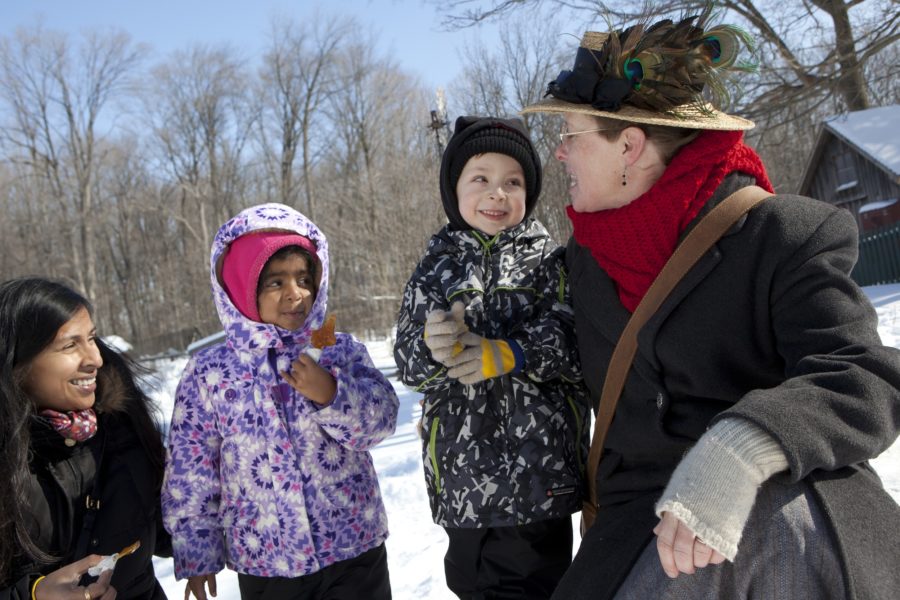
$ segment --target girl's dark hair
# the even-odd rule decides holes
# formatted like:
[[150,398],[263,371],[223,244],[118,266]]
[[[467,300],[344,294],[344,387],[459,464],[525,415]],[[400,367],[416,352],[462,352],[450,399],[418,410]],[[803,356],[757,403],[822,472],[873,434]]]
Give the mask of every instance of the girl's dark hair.
[[[27,528],[29,510],[24,495],[29,486],[30,419],[35,413],[33,403],[23,388],[23,382],[33,359],[54,340],[59,329],[83,308],[92,313],[92,307],[86,299],[66,285],[41,278],[19,278],[0,283],[0,480],[3,484],[0,488],[0,587],[6,586],[13,561],[19,554],[39,562],[52,561],[51,557],[34,545]],[[123,410],[132,424],[157,471],[161,484],[164,450],[160,436],[147,405],[147,397],[137,388],[129,361],[98,340],[98,347],[105,364],[98,374],[98,398],[113,378],[122,384],[126,394],[139,401],[123,403]]]
[[313,284],[313,298],[317,297],[320,280],[320,269],[319,262],[316,257],[300,246],[296,245],[290,245],[282,248],[277,251],[266,261],[257,284],[257,295],[260,293],[263,280],[263,276],[272,261],[277,260],[281,260],[291,256],[302,256],[306,261],[307,267],[311,272],[311,276]]

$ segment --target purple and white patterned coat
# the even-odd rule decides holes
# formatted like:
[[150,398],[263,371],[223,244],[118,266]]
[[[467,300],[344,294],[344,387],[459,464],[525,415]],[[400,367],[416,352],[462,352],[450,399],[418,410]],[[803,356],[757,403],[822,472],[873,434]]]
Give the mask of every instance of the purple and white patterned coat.
[[[325,348],[318,363],[334,376],[338,388],[333,403],[322,408],[292,389],[279,375],[309,345],[311,332],[324,322],[327,303],[329,258],[326,239],[316,226],[297,211],[281,204],[266,204],[244,210],[221,227],[212,245],[211,264],[213,297],[226,334],[226,341],[198,353],[189,361],[178,386],[169,435],[169,450],[162,499],[165,528],[172,534],[176,578],[216,573],[226,565],[237,572],[266,577],[294,577],[310,574],[339,561],[351,559],[383,543],[388,534],[387,519],[369,449],[394,433],[399,401],[390,383],[374,366],[365,346],[349,334],[338,333],[336,345]],[[295,232],[314,241],[321,264],[320,287],[312,309],[303,326],[295,331],[249,320],[234,307],[216,275],[221,256],[232,241],[250,231],[272,229]]]

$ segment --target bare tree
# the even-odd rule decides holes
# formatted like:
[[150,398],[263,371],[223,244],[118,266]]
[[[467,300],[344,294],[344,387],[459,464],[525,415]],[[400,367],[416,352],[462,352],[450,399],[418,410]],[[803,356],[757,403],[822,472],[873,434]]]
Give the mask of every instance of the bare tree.
[[[4,278],[37,273],[45,273],[50,276],[73,272],[71,263],[58,247],[68,241],[69,228],[61,228],[60,212],[49,203],[46,183],[44,179],[34,175],[26,165],[15,163],[3,164],[0,179],[0,212],[3,216],[4,235],[0,237],[0,274]],[[41,235],[41,232],[54,232],[54,235]]]
[[[451,87],[453,105],[460,107],[460,113],[489,116],[515,116],[521,108],[543,98],[548,82],[558,74],[559,65],[570,58],[572,38],[561,33],[556,19],[544,19],[537,22],[523,15],[518,15],[499,27],[498,44],[488,45],[482,42],[468,47],[464,55],[464,70],[462,75]],[[561,206],[566,196],[564,175],[553,155],[557,144],[560,118],[540,113],[522,116],[541,157],[544,168],[543,192],[535,214],[558,241],[567,239],[571,230]]]
[[[761,78],[755,104],[766,105],[759,110],[771,110],[773,103],[780,107],[812,97],[821,98],[835,96],[840,99],[841,110],[853,111],[870,107],[868,86],[864,74],[865,67],[900,40],[900,13],[894,0],[803,0],[799,2],[783,2],[776,0],[719,0],[716,5],[748,26],[761,46]],[[445,24],[450,27],[464,27],[526,9],[534,10],[547,6],[591,19],[599,17],[614,23],[631,21],[641,14],[670,15],[679,13],[696,14],[708,3],[696,0],[677,0],[640,4],[628,2],[589,0],[492,0],[485,9],[470,0],[447,0],[439,5],[446,16]]]
[[138,340],[148,335],[152,321],[142,319],[140,305],[142,298],[137,292],[139,279],[143,276],[159,277],[155,267],[159,258],[149,254],[136,230],[140,227],[143,202],[152,184],[139,153],[140,146],[135,138],[129,137],[107,144],[106,153],[108,159],[98,174],[98,184],[105,191],[102,204],[97,212],[97,224],[102,230],[97,238],[100,244],[99,253],[103,259],[98,261],[100,285],[95,303],[106,325],[105,330],[115,332],[130,340]]
[[[263,102],[259,124],[261,145],[274,180],[278,182],[278,200],[289,205],[296,205],[297,195],[294,171],[299,156],[305,200],[302,208],[313,221],[316,216],[316,200],[312,183],[312,171],[316,163],[317,147],[325,136],[320,136],[318,143],[314,142],[313,135],[323,99],[335,90],[337,83],[333,67],[337,52],[351,30],[355,29],[353,20],[345,18],[325,18],[318,15],[301,24],[281,18],[272,19],[271,47],[263,58],[263,65],[260,71],[260,87],[259,96]],[[273,148],[273,140],[280,141],[280,146]]]
[[501,57],[488,51],[483,44],[475,44],[466,47],[463,53],[464,65],[462,76],[453,82],[450,87],[450,93],[454,103],[459,105],[459,114],[504,116],[511,112],[511,99],[507,97],[509,83],[505,76],[505,67]]
[[160,258],[178,277],[162,280],[153,293],[170,306],[167,322],[182,324],[208,321],[210,314],[208,275],[208,257],[214,233],[225,220],[255,200],[248,192],[252,170],[244,155],[256,116],[249,98],[250,77],[234,50],[228,47],[210,48],[195,46],[187,51],[175,53],[170,59],[154,68],[143,95],[152,133],[150,141],[155,160],[153,164],[164,179],[158,190],[159,198],[147,205],[160,213],[157,222],[159,227],[173,227],[163,238],[168,243],[158,249]]
[[178,208],[169,212],[172,217],[180,222],[185,234],[191,237],[205,253],[209,250],[213,233],[220,223],[247,203],[240,193],[242,182],[242,155],[255,118],[248,99],[248,76],[234,50],[227,47],[214,49],[196,46],[186,52],[176,52],[170,60],[153,69],[152,85],[145,90],[146,112],[151,121],[161,167],[168,173],[174,186],[171,191]]
[[97,285],[95,238],[93,211],[96,203],[94,179],[103,157],[98,154],[98,129],[102,111],[110,100],[126,89],[128,79],[142,59],[143,50],[133,45],[128,35],[123,33],[87,33],[78,45],[72,46],[66,36],[44,31],[39,27],[30,31],[19,28],[13,38],[0,40],[0,95],[9,118],[9,126],[2,128],[2,139],[10,160],[26,166],[30,175],[41,179],[50,201],[58,203],[60,224],[69,220],[75,227],[62,229],[72,232],[71,255],[72,267],[79,286],[91,297]]
[[[757,41],[758,73],[742,77],[741,86],[733,88],[731,110],[753,119],[759,126],[747,136],[766,161],[777,190],[796,191],[822,118],[827,115],[868,108],[876,98],[877,103],[896,101],[897,42],[900,37],[900,12],[892,0],[807,0],[791,3],[774,0],[721,0],[715,4],[721,11],[720,20],[744,25]],[[553,11],[584,22],[587,28],[604,28],[629,24],[640,16],[655,18],[699,13],[708,3],[696,0],[676,0],[639,4],[620,1],[602,2],[598,0],[493,0],[486,5],[462,0],[450,0],[442,5],[448,27],[466,27],[484,20],[505,18],[511,13]],[[571,57],[561,67],[570,68]]]
[[337,61],[343,85],[328,98],[329,146],[319,172],[327,204],[320,220],[332,240],[332,288],[336,306],[348,320],[365,329],[384,331],[393,324],[399,302],[399,292],[424,248],[422,243],[423,223],[435,223],[435,213],[438,209],[437,176],[428,117],[428,98],[420,83],[400,70],[391,60],[371,54],[370,49],[376,46],[373,39],[362,39],[345,47]]
[[870,95],[873,105],[878,106],[885,106],[900,104],[900,85],[896,82],[900,81],[900,44],[895,44],[884,49],[878,60],[878,64],[873,66],[871,60],[865,67],[865,78],[868,83]]

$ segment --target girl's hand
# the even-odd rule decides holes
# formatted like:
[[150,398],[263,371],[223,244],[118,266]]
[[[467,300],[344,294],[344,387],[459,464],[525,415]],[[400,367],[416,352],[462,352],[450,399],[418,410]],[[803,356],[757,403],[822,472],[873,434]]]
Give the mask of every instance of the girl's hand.
[[38,582],[33,591],[35,600],[113,600],[116,596],[116,590],[109,585],[114,570],[108,570],[102,573],[98,580],[86,586],[78,586],[79,581],[89,568],[102,561],[102,556],[93,554],[50,573]]
[[320,406],[326,406],[333,401],[336,391],[336,383],[332,375],[326,370],[321,367],[309,356],[302,353],[299,358],[292,362],[290,372],[282,372],[281,374],[291,387]]
[[726,559],[722,554],[711,548],[694,534],[695,533],[670,512],[665,511],[659,523],[653,531],[657,536],[657,548],[662,566],[666,574],[671,578],[676,578],[680,573],[693,574],[696,568],[703,568],[710,564],[720,564]]
[[184,600],[189,600],[191,592],[197,600],[208,600],[204,585],[208,583],[209,594],[213,597],[217,597],[216,574],[211,574],[188,577],[185,590]]

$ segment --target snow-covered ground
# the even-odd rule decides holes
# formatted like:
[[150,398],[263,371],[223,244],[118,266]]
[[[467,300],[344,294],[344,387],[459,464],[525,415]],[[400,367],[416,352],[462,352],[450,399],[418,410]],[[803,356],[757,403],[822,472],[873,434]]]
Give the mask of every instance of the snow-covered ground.
[[[864,289],[875,307],[879,318],[878,331],[885,345],[900,348],[900,284],[867,287]],[[871,463],[881,477],[886,489],[899,504],[900,502],[900,438],[895,443]]]
[[[396,371],[389,339],[367,342],[373,362],[390,377],[400,400],[397,428],[393,436],[380,444],[372,452],[387,512],[390,531],[387,548],[393,595],[396,600],[414,599],[451,600],[456,598],[445,586],[443,574],[443,556],[446,550],[446,537],[442,529],[433,523],[426,494],[424,474],[420,456],[420,448],[415,425],[422,412],[418,402],[422,395],[405,388],[394,376]],[[175,389],[186,359],[177,358],[154,363],[158,371],[159,388],[151,394],[157,400],[166,419],[171,415]],[[171,559],[155,558],[156,575],[171,600],[184,598],[184,582],[176,582]],[[236,573],[226,570],[217,575],[218,596],[219,600],[240,600]]]
[[[415,424],[420,415],[419,399],[421,395],[408,390],[397,381],[389,340],[378,340],[367,343],[375,364],[391,378],[400,400],[398,423],[395,434],[372,451],[388,515],[390,530],[387,548],[393,593],[395,600],[427,599],[432,600],[452,600],[456,597],[446,589],[443,574],[443,556],[446,550],[446,537],[441,528],[433,524],[425,490],[424,476]],[[900,284],[865,288],[879,315],[879,332],[885,344],[900,348]],[[153,394],[166,418],[171,414],[174,392],[186,359],[179,358],[156,363],[160,385]],[[885,486],[895,499],[900,503],[900,440],[871,463],[883,478]],[[170,599],[182,599],[184,592],[184,582],[175,582],[171,560],[156,558],[155,563],[156,573]],[[240,600],[235,572],[226,570],[218,575],[218,598],[222,600]]]

